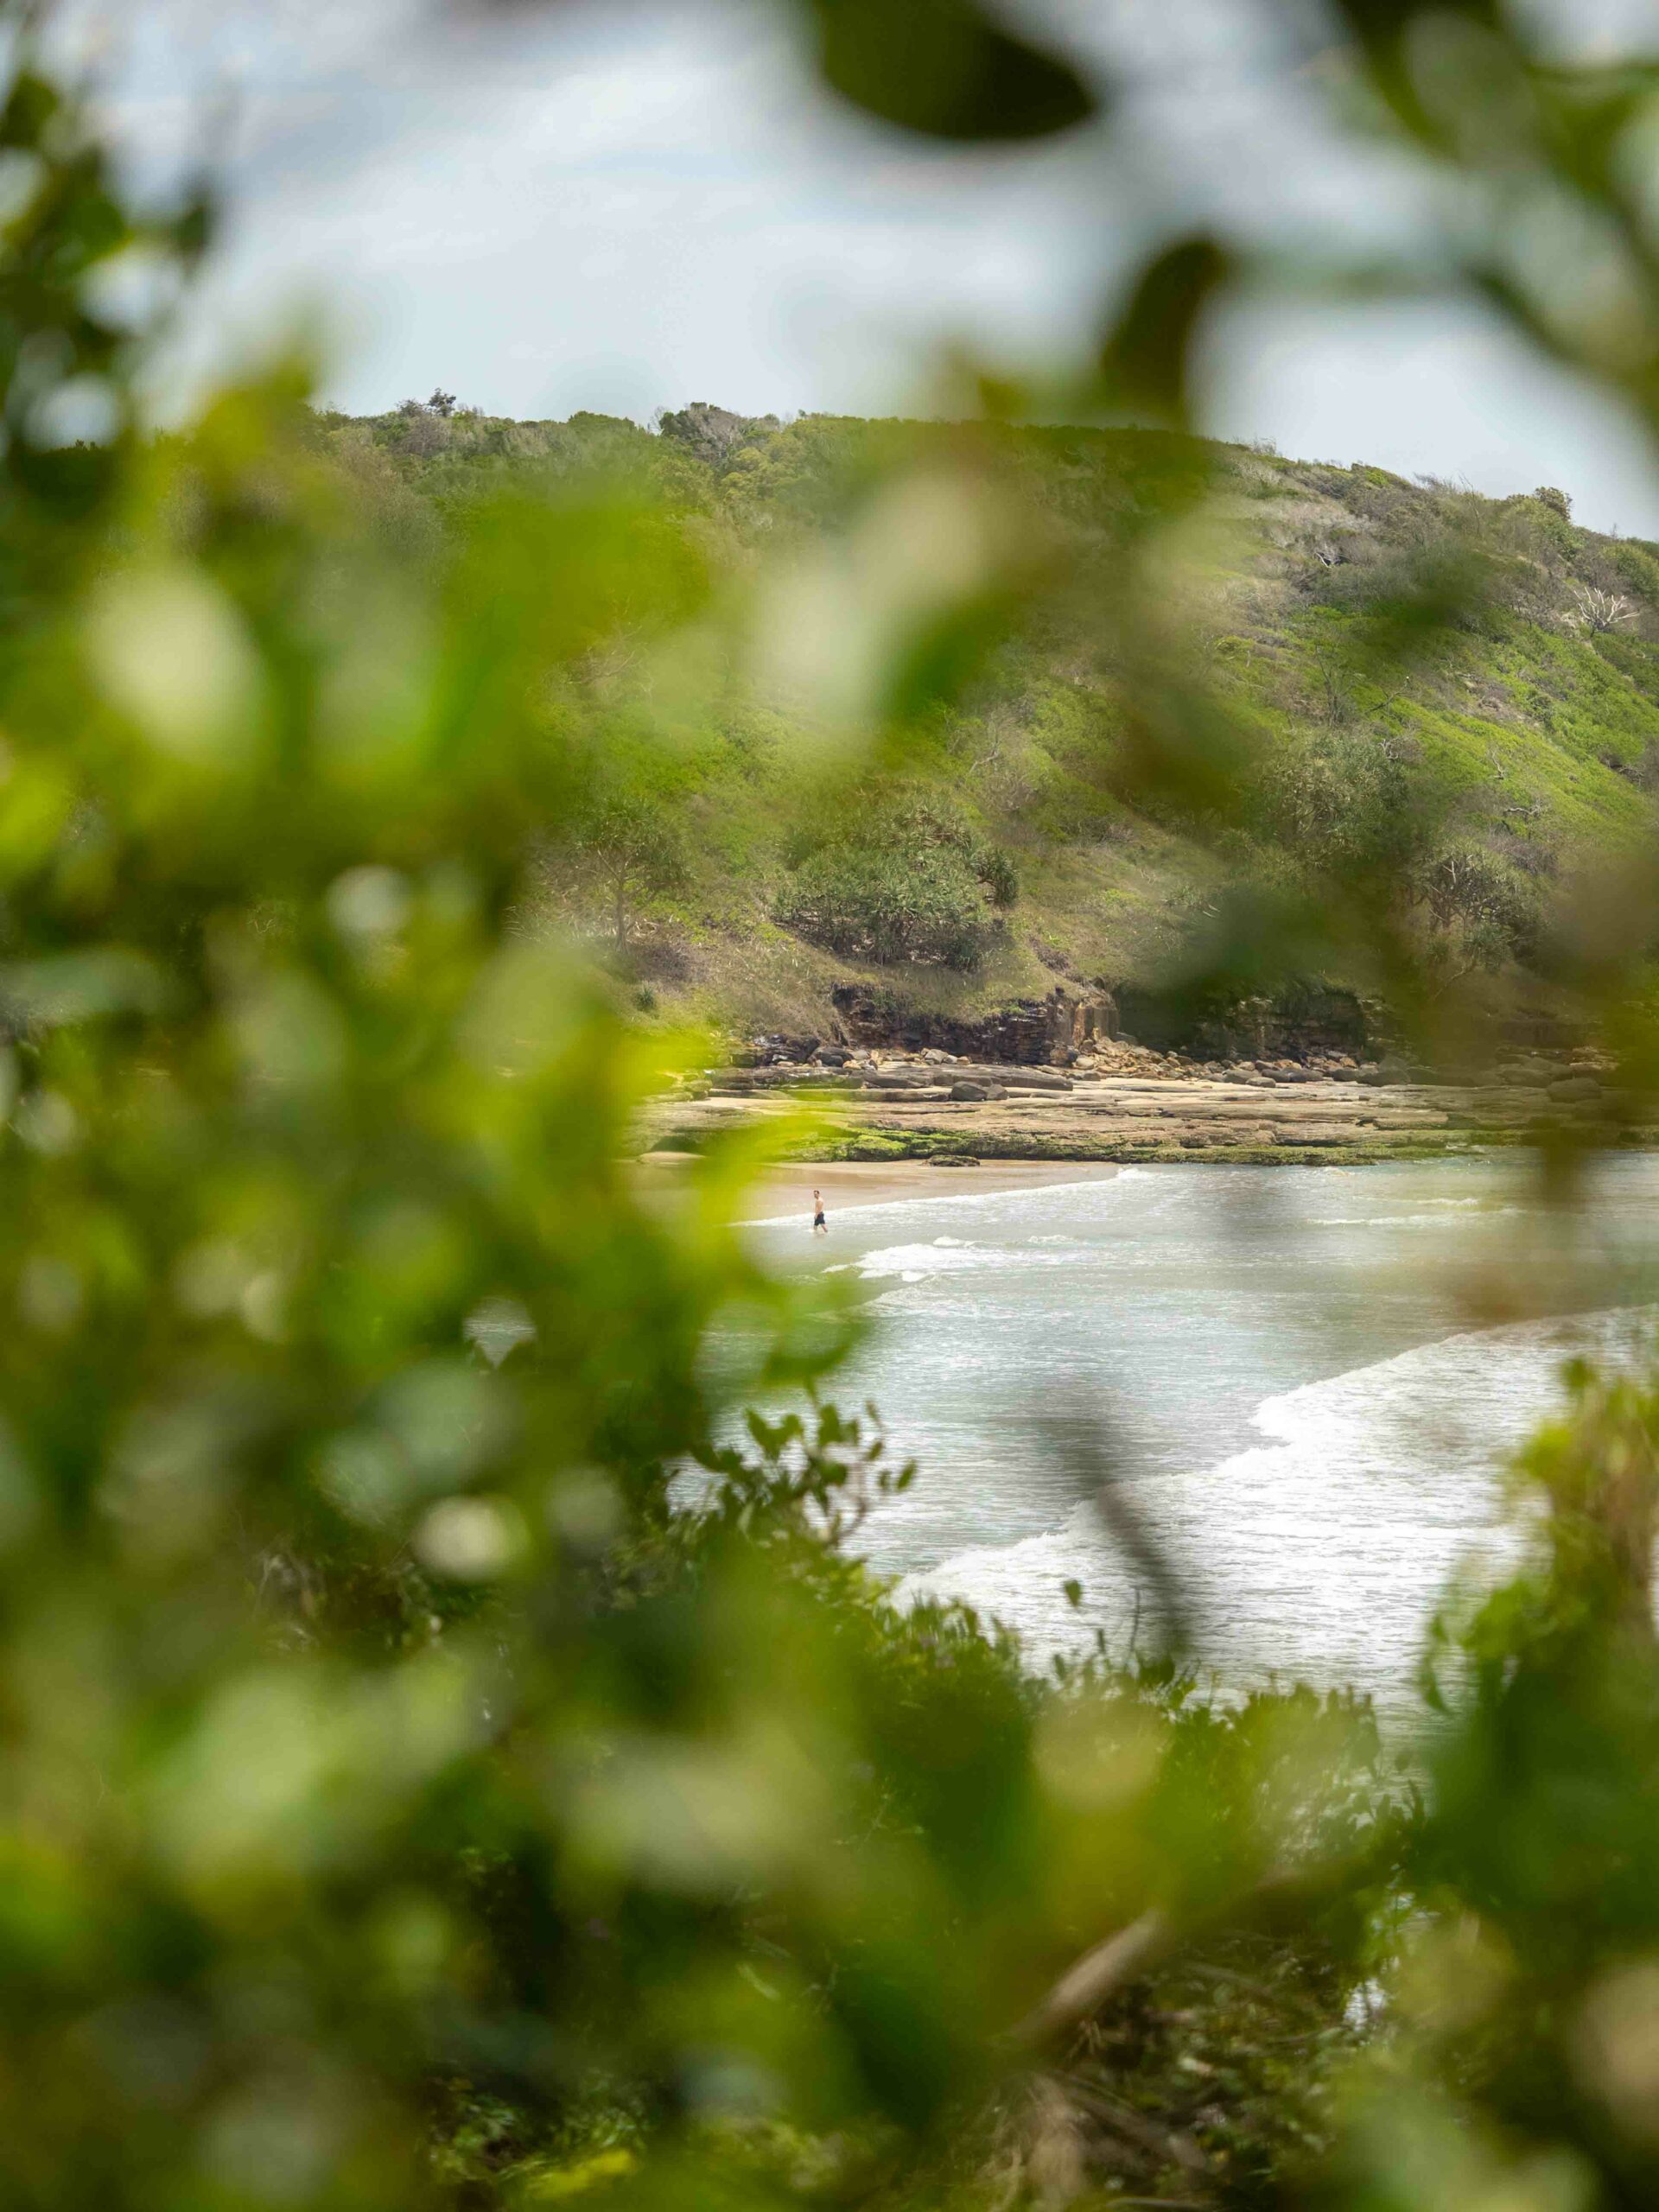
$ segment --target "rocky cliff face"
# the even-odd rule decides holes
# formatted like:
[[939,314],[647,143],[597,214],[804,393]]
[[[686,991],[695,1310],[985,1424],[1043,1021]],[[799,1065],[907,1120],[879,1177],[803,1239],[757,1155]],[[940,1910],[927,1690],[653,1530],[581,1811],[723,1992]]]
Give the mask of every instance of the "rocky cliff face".
[[1313,1059],[1336,1054],[1363,1058],[1384,1039],[1378,1020],[1353,993],[1332,988],[1313,988],[1284,1003],[1254,998],[1217,1014],[1196,1011],[1166,997],[1133,988],[1077,994],[1058,986],[1043,1000],[1019,1000],[977,1020],[966,1021],[916,1010],[859,986],[842,986],[833,993],[834,1011],[848,1039],[855,1044],[916,1052],[934,1047],[966,1058],[1011,1065],[1045,1065],[1120,1036],[1163,1052],[1176,1051],[1204,1061]]
[[1353,992],[1335,988],[1309,987],[1280,1001],[1255,996],[1217,1013],[1201,1012],[1157,994],[1125,988],[1117,994],[1122,1033],[1160,1051],[1178,1050],[1205,1060],[1307,1060],[1335,1054],[1364,1058],[1385,1040],[1385,1027]]
[[849,1040],[859,1045],[921,1052],[933,1047],[967,1059],[1014,1065],[1046,1065],[1100,1039],[1115,1039],[1119,1033],[1118,1005],[1110,993],[1077,996],[1058,987],[1044,1000],[1019,1000],[980,1020],[969,1021],[906,1007],[859,986],[841,986],[832,995],[835,1013]]
[[[1197,1063],[1296,1063],[1311,1065],[1344,1058],[1357,1062],[1398,1053],[1398,1038],[1383,1009],[1341,988],[1312,985],[1281,1001],[1252,997],[1219,1013],[1199,1013],[1175,1000],[1128,986],[1077,994],[1057,986],[1045,999],[1020,999],[972,1021],[918,1011],[867,986],[842,985],[832,992],[833,1027],[844,1042],[863,1048],[916,1053],[936,1048],[962,1059],[1026,1067],[1064,1065],[1102,1045],[1118,1041]],[[1545,1009],[1517,1010],[1498,1024],[1493,1036],[1500,1048],[1560,1056],[1580,1041],[1558,1017]],[[819,1040],[814,1037],[796,1057],[808,1058]]]

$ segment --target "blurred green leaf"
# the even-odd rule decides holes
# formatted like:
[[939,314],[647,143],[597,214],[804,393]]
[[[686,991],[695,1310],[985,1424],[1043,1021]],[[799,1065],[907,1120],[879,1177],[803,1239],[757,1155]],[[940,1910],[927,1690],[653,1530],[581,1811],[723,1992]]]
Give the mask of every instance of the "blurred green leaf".
[[836,92],[878,119],[929,137],[969,143],[1039,139],[1073,127],[1095,112],[1099,96],[1069,63],[1005,27],[974,0],[913,0],[896,10],[876,0],[810,0],[824,81]]
[[1139,273],[1101,351],[1102,393],[1107,405],[1183,429],[1191,425],[1190,365],[1195,338],[1203,317],[1236,272],[1233,257],[1214,239],[1202,237],[1185,240],[1166,249]]

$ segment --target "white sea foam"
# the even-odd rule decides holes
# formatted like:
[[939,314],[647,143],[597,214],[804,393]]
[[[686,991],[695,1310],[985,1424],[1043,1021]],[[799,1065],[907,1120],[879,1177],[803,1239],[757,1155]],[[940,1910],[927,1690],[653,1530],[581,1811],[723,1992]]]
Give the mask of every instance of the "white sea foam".
[[[844,1402],[878,1403],[897,1448],[919,1459],[922,1479],[872,1514],[859,1539],[880,1572],[912,1577],[902,1588],[958,1592],[1018,1627],[1039,1657],[1105,1630],[1122,1648],[1137,1603],[1131,1573],[1080,1492],[1079,1458],[1056,1440],[1103,1440],[1124,1491],[1177,1568],[1205,1651],[1233,1681],[1277,1675],[1365,1684],[1402,1709],[1426,1620],[1460,1561],[1483,1556],[1491,1572],[1518,1541],[1501,1510],[1500,1465],[1556,1397],[1560,1357],[1576,1345],[1618,1348],[1642,1325],[1624,1313],[1471,1332],[1459,1324],[1470,1280],[1508,1280],[1559,1307],[1648,1295],[1659,1243],[1659,1158],[1618,1156],[1599,1167],[1583,1238],[1563,1242],[1524,1161],[1508,1156],[1345,1169],[1136,1166],[1099,1181],[896,1199],[866,1208],[832,1208],[830,1242],[776,1234],[763,1249],[792,1272],[830,1266],[852,1278],[876,1325],[833,1389]],[[1074,1576],[1087,1593],[1075,1611],[1062,1588]]]
[[[1387,1707],[1402,1708],[1429,1611],[1459,1570],[1490,1576],[1515,1557],[1520,1536],[1502,1514],[1501,1465],[1560,1399],[1562,1361],[1577,1352],[1622,1365],[1650,1355],[1659,1310],[1649,1306],[1466,1332],[1262,1401],[1251,1422],[1267,1440],[1185,1474],[1141,1474],[1127,1486],[1127,1501],[1160,1544],[1196,1615],[1200,1649],[1232,1681],[1296,1678],[1363,1685]],[[1014,1543],[969,1546],[899,1586],[899,1602],[927,1596],[959,1598],[1019,1627],[1037,1658],[1088,1644],[1099,1626],[1122,1648],[1137,1603],[1133,1576],[1093,1503],[1076,1507],[1058,1527]],[[1085,1604],[1075,1610],[1063,1593],[1068,1579],[1084,1584]]]
[[1062,1268],[1068,1264],[1064,1251],[1036,1249],[1038,1239],[1024,1243],[985,1246],[942,1238],[931,1243],[909,1243],[879,1249],[849,1264],[866,1281],[879,1281],[894,1279],[912,1283],[941,1277],[979,1274],[1004,1275],[1034,1269]]
[[[1372,1229],[1421,1228],[1444,1231],[1449,1225],[1444,1213],[1425,1211],[1407,1213],[1370,1213],[1327,1217],[1309,1217],[1309,1227],[1360,1227]],[[1514,1205],[1481,1205],[1481,1217],[1495,1218],[1536,1212],[1540,1210]],[[1428,1201],[1430,1205],[1450,1206],[1478,1203],[1474,1201]]]
[[906,1281],[918,1281],[928,1275],[965,1269],[986,1263],[982,1258],[976,1259],[976,1248],[971,1245],[939,1246],[935,1244],[916,1243],[892,1246],[868,1253],[855,1263],[861,1277],[867,1281],[880,1281],[895,1276]]
[[[840,1197],[832,1198],[829,1209],[833,1221],[856,1216],[861,1222],[868,1217],[944,1206],[969,1211],[1003,1204],[1036,1202],[1082,1192],[1108,1190],[1118,1183],[1143,1176],[1148,1170],[1128,1166],[1077,1182],[1046,1182],[980,1191],[957,1189],[931,1194],[908,1195],[901,1198],[865,1202]],[[743,1220],[736,1226],[746,1229],[802,1226],[810,1210],[798,1206],[785,1214]]]

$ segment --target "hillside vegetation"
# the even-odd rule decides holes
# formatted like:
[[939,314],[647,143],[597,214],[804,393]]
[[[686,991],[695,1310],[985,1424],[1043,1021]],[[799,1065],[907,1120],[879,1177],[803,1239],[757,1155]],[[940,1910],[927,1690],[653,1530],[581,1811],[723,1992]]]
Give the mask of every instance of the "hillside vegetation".
[[[1546,996],[1554,912],[1645,823],[1659,772],[1659,546],[1581,529],[1554,488],[1497,501],[1446,484],[1134,430],[735,416],[702,404],[664,417],[658,431],[596,414],[525,423],[467,413],[441,395],[378,417],[317,416],[315,434],[383,534],[417,555],[458,534],[504,528],[502,501],[612,502],[635,560],[647,537],[661,603],[628,607],[545,709],[588,760],[588,812],[542,852],[537,908],[602,939],[642,1009],[710,1020],[739,1031],[827,1031],[836,986],[970,1019],[1061,987],[1084,997],[1135,978],[1179,976],[1229,883],[1288,893],[1304,873],[1385,867],[1406,887],[1401,923],[1440,973]],[[1122,548],[1166,533],[1173,614],[1217,709],[1240,737],[1247,797],[1212,836],[1201,791],[1123,797],[1146,670],[1129,667],[1110,606]],[[915,690],[929,702],[906,721],[901,773],[842,751],[822,700],[791,685],[817,650],[804,578],[830,601],[839,656],[886,610],[836,601],[837,547],[891,536],[893,603],[918,610]],[[1020,518],[1024,568],[987,586],[975,635],[927,628],[927,518],[908,534],[904,499],[963,475]],[[1385,985],[1360,953],[1336,974],[1325,979],[1374,992]],[[690,669],[683,619],[696,607],[702,663]],[[677,624],[671,665],[657,645]]]

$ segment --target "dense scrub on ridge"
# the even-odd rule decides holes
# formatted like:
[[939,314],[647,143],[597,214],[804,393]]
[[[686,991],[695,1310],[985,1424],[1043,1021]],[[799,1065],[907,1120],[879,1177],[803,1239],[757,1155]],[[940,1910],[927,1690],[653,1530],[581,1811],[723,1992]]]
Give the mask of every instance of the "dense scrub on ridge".
[[[1659,546],[1580,529],[1554,488],[1500,500],[1433,481],[1130,430],[801,417],[748,421],[703,405],[664,416],[658,431],[597,414],[524,423],[410,404],[381,417],[317,416],[315,432],[387,537],[417,550],[467,532],[508,493],[569,504],[620,498],[629,530],[654,537],[664,594],[590,658],[556,709],[584,721],[599,785],[616,792],[632,830],[566,843],[543,869],[549,906],[582,931],[611,937],[643,1003],[743,1027],[820,1026],[836,983],[875,981],[889,999],[969,1016],[1061,984],[1080,992],[1179,966],[1234,859],[1257,886],[1306,867],[1388,866],[1408,886],[1412,932],[1447,976],[1529,976],[1551,906],[1587,865],[1633,842],[1659,779]],[[775,677],[798,645],[802,578],[830,590],[837,547],[893,527],[894,475],[923,485],[966,472],[1017,504],[1030,540],[1030,587],[1014,605],[988,601],[968,666],[918,671],[933,704],[906,730],[902,777],[866,760],[840,777],[833,742]],[[1217,850],[1185,807],[1125,803],[1123,766],[1135,746],[1134,683],[1100,617],[1126,533],[1169,532],[1171,589],[1200,640],[1212,693],[1249,747],[1251,789]],[[750,624],[710,633],[723,674],[695,692],[667,747],[653,633],[696,575],[759,606]],[[1375,673],[1377,629],[1444,594],[1458,611],[1384,677]],[[899,530],[894,591],[916,588]],[[1376,987],[1361,963],[1333,980]]]

